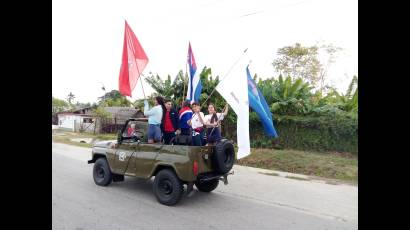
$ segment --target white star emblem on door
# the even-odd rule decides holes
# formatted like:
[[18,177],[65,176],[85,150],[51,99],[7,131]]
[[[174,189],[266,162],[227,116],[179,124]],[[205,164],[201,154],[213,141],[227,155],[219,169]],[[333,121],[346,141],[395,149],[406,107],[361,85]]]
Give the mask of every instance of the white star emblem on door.
[[125,161],[126,155],[126,153],[124,152],[120,152],[119,155],[119,160],[121,161]]

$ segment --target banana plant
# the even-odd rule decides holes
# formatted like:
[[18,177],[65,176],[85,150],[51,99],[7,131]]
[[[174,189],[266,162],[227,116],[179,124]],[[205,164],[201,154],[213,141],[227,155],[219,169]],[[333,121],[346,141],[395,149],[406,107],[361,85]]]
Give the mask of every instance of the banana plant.
[[335,107],[339,111],[352,112],[354,113],[358,111],[358,80],[357,76],[354,76],[345,94],[340,94],[332,87],[330,91],[325,97],[321,98],[314,112],[321,113],[335,111]]
[[312,95],[311,91],[312,87],[306,82],[299,78],[299,79],[294,80],[289,76],[284,79],[281,74],[276,82],[274,82],[273,87],[272,97],[274,102],[271,104],[271,108],[274,113],[287,114],[299,114],[308,112],[309,108],[308,103],[309,103],[309,99]]

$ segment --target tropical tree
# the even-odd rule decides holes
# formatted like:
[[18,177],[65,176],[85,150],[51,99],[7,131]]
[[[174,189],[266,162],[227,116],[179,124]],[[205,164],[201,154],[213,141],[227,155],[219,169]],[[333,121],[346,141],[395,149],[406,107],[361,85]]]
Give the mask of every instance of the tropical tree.
[[307,113],[310,109],[310,98],[312,95],[311,90],[313,87],[309,85],[309,83],[305,82],[300,78],[294,80],[289,76],[284,79],[281,74],[276,82],[275,80],[272,86],[272,97],[274,102],[271,104],[271,108],[274,113],[293,115]]
[[280,56],[272,62],[277,72],[286,76],[291,76],[295,79],[300,78],[308,82],[313,85],[316,85],[319,79],[319,74],[321,65],[318,56],[318,46],[303,47],[300,43],[296,43],[295,45],[291,46],[286,46],[282,48],[279,48],[277,54]]
[[145,78],[145,80],[156,92],[156,94],[160,95],[167,98],[172,98],[174,94],[174,89],[172,88],[172,84],[171,77],[172,76],[168,75],[166,80],[162,80],[158,74],[154,75],[155,74],[151,74],[151,75]]
[[74,105],[79,108],[91,107],[91,103],[87,102],[89,103],[83,103],[76,101],[78,102]]
[[[202,103],[206,103],[218,101],[219,97],[221,97],[217,91],[215,89],[218,84],[219,84],[220,80],[219,81],[219,76],[213,77],[211,68],[205,67],[204,67],[200,74],[200,77],[202,86],[202,90],[200,98],[200,102]],[[213,99],[209,98],[209,97],[212,94]],[[209,99],[208,100],[208,101],[205,100]]]
[[178,73],[173,81],[171,80],[171,76],[169,75],[168,74],[167,79],[163,80],[158,74],[154,75],[151,72],[149,76],[145,78],[146,82],[156,91],[152,96],[161,96],[165,98],[173,100],[175,104],[176,104],[180,105],[183,100],[184,90],[184,75],[182,70],[178,72]]
[[65,101],[57,98],[52,97],[52,115],[53,115],[59,112],[66,110],[70,108],[69,104]]
[[106,107],[102,104],[96,107],[96,108],[92,110],[92,114],[97,117],[105,119],[106,118],[110,118],[111,116],[112,115],[103,108]]
[[[315,45],[307,47],[303,46],[299,43],[292,46],[286,46],[282,48],[279,48],[277,54],[280,56],[274,60],[272,64],[278,73],[287,76],[291,76],[295,79],[300,78],[310,83],[312,86],[317,87],[322,91],[326,87],[325,82],[328,72],[331,66],[337,60],[337,54],[343,49],[332,44],[326,44],[318,43]],[[319,53],[323,57],[319,59]]]
[[276,80],[273,78],[269,78],[264,80],[259,79],[258,83],[257,84],[259,90],[260,90],[264,97],[268,105],[270,105],[275,102],[274,99],[274,97],[273,86]]
[[75,97],[75,95],[71,92],[70,92],[67,97],[67,100],[70,105],[73,104],[71,102]]
[[320,99],[315,108],[313,112],[324,114],[322,113],[327,113],[331,112],[335,113],[344,111],[345,112],[357,113],[358,109],[358,80],[357,76],[353,76],[352,80],[345,94],[341,94],[334,88],[329,87],[329,93],[324,97]]
[[120,92],[117,90],[111,90],[111,91],[106,93],[102,96],[98,98],[101,101],[107,99],[112,99],[114,100],[123,98],[125,96],[122,96]]
[[106,93],[102,96],[98,98],[99,100],[99,105],[105,106],[109,106],[109,107],[113,106],[124,107],[128,107],[132,104],[131,103],[125,96],[121,95],[119,91],[117,90],[111,90],[111,91]]
[[[164,81],[158,74],[154,75],[152,74],[145,78],[146,82],[156,91],[152,96],[161,96],[173,100],[176,105],[180,105],[185,100],[187,91],[187,86],[186,75],[185,78],[182,70],[178,72],[178,74],[172,82],[169,74]],[[204,102],[209,96],[212,92],[212,99],[209,99],[214,103],[219,103],[222,97],[214,90],[216,86],[219,82],[219,77],[217,76],[213,79],[211,68],[205,67],[201,70],[200,77],[202,85],[202,90],[200,98],[200,103]],[[138,99],[135,103],[139,104],[142,102]],[[208,100],[207,103],[211,101]]]

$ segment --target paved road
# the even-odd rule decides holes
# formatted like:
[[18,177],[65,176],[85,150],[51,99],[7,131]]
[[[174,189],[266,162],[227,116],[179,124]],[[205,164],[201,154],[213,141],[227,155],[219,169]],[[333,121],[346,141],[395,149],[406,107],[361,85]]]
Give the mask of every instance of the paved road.
[[177,206],[170,207],[159,204],[152,192],[152,180],[148,181],[132,178],[126,178],[124,182],[114,183],[107,187],[101,187],[94,184],[92,177],[92,166],[85,163],[90,157],[90,149],[56,143],[52,143],[52,223],[53,229],[87,230],[92,229],[104,230],[129,229],[233,229],[237,230],[262,229],[358,229],[358,187],[347,185],[332,185],[324,183],[291,179],[261,174],[259,170],[253,168],[234,166],[235,175],[229,177],[229,186],[224,186],[222,182],[219,187],[210,194],[197,192],[190,198],[184,197]]

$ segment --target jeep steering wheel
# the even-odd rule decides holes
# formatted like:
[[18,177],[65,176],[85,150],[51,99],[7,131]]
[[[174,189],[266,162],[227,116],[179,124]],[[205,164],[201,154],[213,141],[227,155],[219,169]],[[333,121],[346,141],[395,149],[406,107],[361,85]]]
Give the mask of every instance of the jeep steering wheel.
[[[136,141],[141,140],[143,138],[143,134],[145,134],[141,131],[135,130],[132,135],[132,139],[134,139]],[[137,135],[138,134],[140,135]]]

